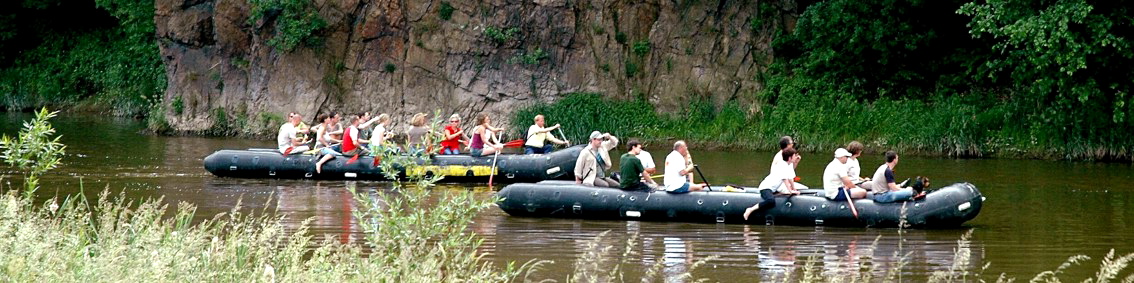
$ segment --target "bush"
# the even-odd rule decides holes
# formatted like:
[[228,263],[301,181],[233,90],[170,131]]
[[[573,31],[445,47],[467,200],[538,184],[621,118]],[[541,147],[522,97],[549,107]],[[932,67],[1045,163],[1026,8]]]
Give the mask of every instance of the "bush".
[[650,42],[646,40],[642,40],[642,41],[635,42],[632,47],[632,52],[637,55],[640,56],[644,56],[650,52],[651,48]]
[[442,1],[439,7],[438,12],[439,18],[445,21],[446,21],[450,20],[455,9],[449,2]]
[[520,32],[519,28],[515,27],[503,29],[489,26],[484,31],[485,36],[499,44],[501,44],[512,40]]
[[263,19],[265,25],[274,20],[275,26],[272,38],[267,43],[278,50],[285,52],[292,51],[301,44],[314,45],[320,44],[321,38],[315,35],[328,25],[317,12],[313,2],[309,0],[249,0],[252,9],[249,24],[256,25]]

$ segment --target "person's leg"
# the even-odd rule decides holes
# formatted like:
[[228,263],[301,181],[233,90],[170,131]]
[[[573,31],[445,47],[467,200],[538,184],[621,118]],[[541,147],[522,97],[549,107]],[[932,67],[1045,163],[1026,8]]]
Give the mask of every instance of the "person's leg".
[[552,144],[548,143],[543,146],[542,151],[541,153],[544,154],[551,153],[553,149],[553,148]]
[[535,154],[535,148],[530,146],[524,146],[524,150],[525,154]]
[[752,213],[758,211],[767,211],[767,210],[775,207],[776,205],[773,189],[761,189],[760,192],[762,200],[761,202],[746,209],[743,216],[746,221]]
[[593,183],[593,186],[598,187],[609,187],[607,183],[604,179],[600,178],[596,178]]
[[495,154],[499,149],[494,146],[488,146],[486,145],[482,150],[482,155],[486,156]]
[[848,193],[846,189],[844,188],[838,188],[838,193],[835,198],[831,200],[838,201],[845,201],[849,198]]
[[680,187],[671,191],[667,191],[667,192],[677,194],[687,193],[690,192],[690,185],[689,183],[685,183]]
[[900,189],[900,190],[889,193],[892,197],[893,201],[904,201],[913,200],[914,195],[914,190],[909,188]]
[[704,189],[704,185],[700,184],[691,184],[687,182],[686,184],[689,188],[690,191],[700,191]]
[[316,170],[318,174],[321,174],[321,166],[326,162],[336,157],[336,155],[334,154],[326,154],[315,164]]
[[854,199],[860,199],[865,198],[867,193],[866,190],[859,188],[855,187],[848,190],[850,191],[850,196]]
[[884,193],[879,193],[874,195],[874,201],[877,203],[890,203],[895,201],[894,194],[894,192],[882,192]]

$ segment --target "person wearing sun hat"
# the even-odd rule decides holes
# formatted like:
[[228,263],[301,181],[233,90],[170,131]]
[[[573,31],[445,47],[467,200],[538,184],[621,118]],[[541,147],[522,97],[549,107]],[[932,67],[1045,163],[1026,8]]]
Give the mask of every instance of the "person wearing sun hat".
[[822,178],[825,196],[829,199],[840,201],[850,199],[856,199],[865,198],[867,194],[865,190],[857,187],[852,183],[848,172],[847,163],[852,154],[844,148],[838,148],[834,154],[834,158],[825,168]]

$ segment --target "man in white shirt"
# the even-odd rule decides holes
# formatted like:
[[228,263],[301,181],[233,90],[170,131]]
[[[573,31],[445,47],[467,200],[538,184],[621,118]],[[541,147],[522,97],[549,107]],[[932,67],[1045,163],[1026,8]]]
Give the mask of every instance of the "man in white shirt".
[[525,143],[525,154],[541,154],[550,153],[552,150],[552,145],[546,142],[549,141],[556,144],[567,144],[567,141],[560,140],[550,133],[561,126],[558,124],[545,128],[545,120],[543,115],[537,115],[534,119],[535,124],[530,126],[527,133],[527,139]]
[[852,154],[844,148],[839,148],[835,151],[834,158],[827,166],[824,171],[823,178],[824,194],[829,199],[839,201],[844,201],[848,199],[858,199],[866,197],[866,191],[855,186],[851,180],[848,172],[847,163]]
[[693,165],[686,162],[688,155],[687,144],[683,141],[678,140],[674,145],[674,150],[666,157],[665,162],[664,182],[666,191],[670,193],[684,193],[702,190],[704,186],[701,184],[692,184],[692,173],[694,169]]
[[309,130],[305,128],[297,128],[301,122],[302,116],[294,112],[288,114],[288,122],[283,124],[280,128],[277,140],[278,150],[285,155],[302,153],[310,149],[306,144],[307,141],[301,140],[297,137],[297,133],[305,133]]
[[746,221],[752,213],[758,211],[765,211],[772,208],[776,205],[774,197],[776,193],[791,195],[797,195],[801,193],[795,188],[794,178],[796,177],[795,169],[801,157],[794,148],[786,147],[781,152],[778,159],[784,162],[775,163],[768,176],[759,184],[758,188],[754,191],[746,189],[746,192],[753,193],[760,193],[762,201],[746,209],[744,215]]
[[782,154],[785,149],[790,148],[794,149],[794,141],[792,137],[788,136],[782,136],[779,142],[779,147],[782,149],[772,157],[772,164],[771,168],[775,168],[777,164],[784,164],[786,163],[782,157]]
[[[645,150],[644,151],[645,146],[643,145],[636,157],[639,158],[646,172],[652,175],[656,174],[656,165],[651,154]],[[659,185],[651,179],[647,180],[643,179],[642,181],[648,185],[650,185],[652,189],[657,189],[655,188]]]

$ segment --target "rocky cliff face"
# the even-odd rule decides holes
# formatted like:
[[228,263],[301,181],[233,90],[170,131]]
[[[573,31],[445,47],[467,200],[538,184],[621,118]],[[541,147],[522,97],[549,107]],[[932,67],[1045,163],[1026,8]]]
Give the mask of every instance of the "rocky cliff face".
[[[176,131],[203,131],[230,123],[242,122],[252,131],[275,128],[283,113],[294,111],[310,117],[325,112],[381,112],[401,116],[437,110],[469,117],[482,111],[494,114],[498,121],[513,108],[537,101],[551,101],[569,92],[599,92],[610,97],[628,99],[645,98],[662,111],[676,111],[693,98],[708,98],[718,103],[732,99],[751,102],[758,87],[755,77],[773,56],[769,44],[774,30],[790,27],[795,15],[795,2],[665,0],[585,1],[551,0],[431,0],[313,0],[314,6],[328,26],[315,34],[323,41],[316,45],[302,45],[289,53],[277,50],[265,43],[272,37],[272,17],[250,24],[250,4],[245,0],[156,0],[156,20],[160,49],[167,68],[169,86],[164,98],[166,119]],[[440,15],[451,6],[453,14],[446,20]]]

